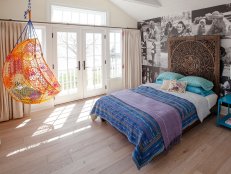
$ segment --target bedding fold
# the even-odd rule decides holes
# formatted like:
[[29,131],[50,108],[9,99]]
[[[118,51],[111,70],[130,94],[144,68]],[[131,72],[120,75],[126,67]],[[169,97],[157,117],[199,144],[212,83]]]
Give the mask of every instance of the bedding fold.
[[112,95],[125,103],[142,111],[150,115],[158,124],[160,128],[164,142],[165,146],[165,149],[168,149],[169,145],[174,141],[181,136],[182,132],[182,121],[180,116],[177,110],[171,106],[166,104],[147,97],[143,95],[134,92],[130,90],[125,90],[117,92],[110,94]]

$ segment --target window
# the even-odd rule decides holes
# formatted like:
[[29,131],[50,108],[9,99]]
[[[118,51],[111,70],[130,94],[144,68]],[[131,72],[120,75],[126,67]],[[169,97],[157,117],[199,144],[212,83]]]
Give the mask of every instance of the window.
[[76,24],[95,25],[106,25],[106,12],[97,11],[89,10],[74,8],[67,7],[61,6],[52,5],[51,8],[51,21],[54,22],[71,23]]
[[121,32],[119,31],[111,31],[110,34],[110,78],[115,78],[122,77],[122,61],[121,40]]
[[46,28],[44,26],[40,26],[36,25],[33,27],[35,27],[35,31],[39,41],[41,45],[44,56],[46,56]]
[[[46,63],[49,63],[49,58],[47,58],[47,56],[49,53],[47,54],[46,50],[50,50],[46,48],[48,46],[49,49],[49,43],[47,43],[46,35],[47,29],[47,27],[43,25],[37,24],[35,22],[34,26],[36,34],[37,37],[41,45],[43,54],[44,56],[45,61],[46,59]],[[49,108],[52,108],[53,106],[53,102],[51,99],[50,101],[45,103],[39,104],[35,104],[31,105],[31,111],[34,112],[42,110]]]

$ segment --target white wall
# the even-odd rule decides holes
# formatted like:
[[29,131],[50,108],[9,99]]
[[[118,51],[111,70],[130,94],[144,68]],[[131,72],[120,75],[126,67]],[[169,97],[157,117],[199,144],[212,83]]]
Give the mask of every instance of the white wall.
[[[111,26],[122,27],[137,27],[137,21],[133,18],[128,15],[123,11],[108,0],[31,0],[32,4],[32,19],[35,21],[49,21],[49,7],[51,3],[53,3],[63,5],[80,8],[94,10],[104,11],[108,12],[109,21],[109,25]],[[0,18],[5,19],[16,19],[23,20],[24,18],[24,12],[27,8],[27,0],[21,1],[23,0],[0,0]]]

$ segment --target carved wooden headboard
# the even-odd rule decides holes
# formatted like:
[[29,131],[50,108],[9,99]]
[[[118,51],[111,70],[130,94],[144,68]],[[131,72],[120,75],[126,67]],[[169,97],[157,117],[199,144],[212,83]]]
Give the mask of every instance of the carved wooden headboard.
[[220,36],[215,35],[211,36],[195,36],[173,37],[169,37],[168,41],[169,71],[180,73],[184,75],[190,75],[203,77],[213,82],[214,84],[214,90],[218,95],[219,93],[220,69]]

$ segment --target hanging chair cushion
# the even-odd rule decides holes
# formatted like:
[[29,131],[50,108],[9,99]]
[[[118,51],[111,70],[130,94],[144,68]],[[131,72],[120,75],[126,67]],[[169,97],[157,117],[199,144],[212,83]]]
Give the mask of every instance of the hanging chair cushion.
[[29,104],[35,104],[45,102],[49,100],[53,97],[60,92],[60,85],[52,72],[46,63],[44,59],[40,43],[39,43],[38,39],[34,38],[35,39],[28,39],[16,45],[11,54],[7,56],[3,69],[3,81],[6,88],[14,99],[21,102]]

